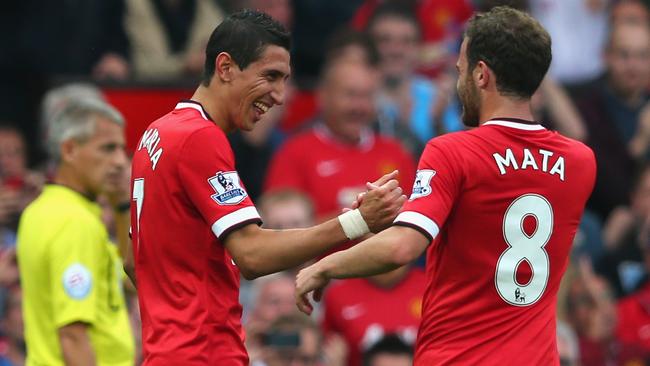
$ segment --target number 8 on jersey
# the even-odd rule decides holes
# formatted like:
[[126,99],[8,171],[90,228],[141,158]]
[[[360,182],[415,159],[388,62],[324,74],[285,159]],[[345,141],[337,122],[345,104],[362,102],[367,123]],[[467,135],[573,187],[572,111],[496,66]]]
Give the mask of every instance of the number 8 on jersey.
[[[549,256],[544,248],[551,236],[553,228],[553,210],[548,200],[542,196],[535,194],[525,194],[514,200],[505,212],[503,223],[503,235],[508,247],[501,255],[497,263],[495,275],[495,283],[497,291],[504,301],[515,306],[528,306],[537,302],[545,291],[549,276]],[[517,282],[517,270],[524,261],[528,262],[532,271],[530,279],[526,284]],[[537,223],[536,229],[529,235],[524,228],[524,220],[529,216],[534,217]]]

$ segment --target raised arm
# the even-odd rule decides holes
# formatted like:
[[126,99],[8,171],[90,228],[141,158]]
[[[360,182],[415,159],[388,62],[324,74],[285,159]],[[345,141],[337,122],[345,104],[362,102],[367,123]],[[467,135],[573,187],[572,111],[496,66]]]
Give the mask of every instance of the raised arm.
[[362,227],[364,221],[371,232],[379,232],[390,225],[406,199],[397,181],[393,179],[398,173],[394,172],[381,178],[376,182],[368,185],[369,190],[358,209],[356,218],[354,212],[350,212],[321,224],[307,229],[281,230],[281,231],[262,229],[255,225],[248,225],[229,234],[225,240],[225,245],[245,278],[250,279],[294,267],[314,258],[341,243],[366,233],[359,229],[359,223]]
[[393,226],[347,250],[334,253],[324,258],[320,261],[304,269],[298,274],[296,282],[296,302],[299,309],[307,314],[311,314],[313,307],[306,296],[309,292],[314,291],[314,301],[320,301],[323,289],[331,279],[339,279],[355,277],[365,277],[388,272],[413,261],[425,250],[429,243],[428,239],[420,232],[412,228],[403,226]]

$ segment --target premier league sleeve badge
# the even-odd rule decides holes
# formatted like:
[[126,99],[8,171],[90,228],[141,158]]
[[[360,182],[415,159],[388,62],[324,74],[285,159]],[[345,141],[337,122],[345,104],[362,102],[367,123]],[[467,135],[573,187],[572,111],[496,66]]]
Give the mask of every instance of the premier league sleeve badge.
[[214,176],[208,179],[208,182],[212,187],[217,192],[210,197],[220,205],[234,205],[242,202],[247,195],[246,191],[241,186],[239,177],[236,171],[230,171],[228,172],[219,172]]

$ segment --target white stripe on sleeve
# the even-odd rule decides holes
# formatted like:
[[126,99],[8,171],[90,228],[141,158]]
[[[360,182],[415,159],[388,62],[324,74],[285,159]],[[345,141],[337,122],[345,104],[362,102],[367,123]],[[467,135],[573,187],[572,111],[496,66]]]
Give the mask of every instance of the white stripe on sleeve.
[[216,221],[212,224],[212,230],[215,235],[219,238],[225,231],[234,226],[242,222],[253,219],[259,219],[260,217],[255,207],[253,206],[248,206],[228,214],[222,217]]
[[420,213],[412,211],[404,211],[398,215],[394,221],[395,223],[399,222],[414,225],[424,230],[430,234],[431,238],[435,239],[439,232],[439,228],[437,224],[432,220],[426,216]]

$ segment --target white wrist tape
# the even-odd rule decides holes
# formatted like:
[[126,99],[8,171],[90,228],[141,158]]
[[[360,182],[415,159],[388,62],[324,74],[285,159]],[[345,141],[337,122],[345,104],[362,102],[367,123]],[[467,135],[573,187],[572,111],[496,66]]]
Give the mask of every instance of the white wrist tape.
[[349,211],[338,216],[338,219],[346,236],[351,240],[353,240],[368,234],[370,230],[367,224],[361,214],[358,208],[354,210]]

